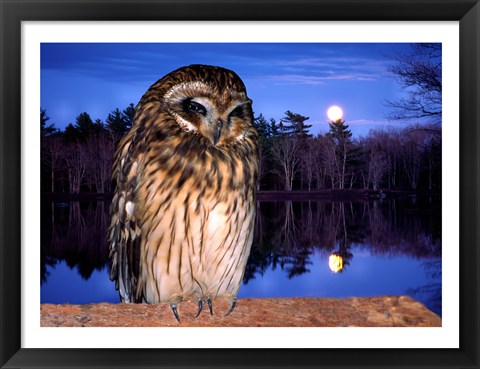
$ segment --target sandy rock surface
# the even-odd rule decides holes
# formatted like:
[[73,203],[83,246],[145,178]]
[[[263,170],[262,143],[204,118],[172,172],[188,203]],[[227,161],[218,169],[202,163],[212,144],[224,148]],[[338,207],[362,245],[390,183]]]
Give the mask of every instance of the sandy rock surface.
[[41,305],[41,326],[46,327],[165,327],[170,326],[181,327],[440,327],[442,323],[440,317],[412,298],[404,296],[396,297],[381,297],[336,299],[332,298],[247,299],[240,299],[233,313],[225,318],[224,314],[228,311],[228,302],[220,300],[213,302],[213,317],[205,305],[202,312],[196,319],[197,306],[192,302],[184,302],[178,306],[181,323],[177,323],[168,303],[162,303],[157,305],[137,304],[116,304],[104,303],[81,305],[61,305],[45,304]]

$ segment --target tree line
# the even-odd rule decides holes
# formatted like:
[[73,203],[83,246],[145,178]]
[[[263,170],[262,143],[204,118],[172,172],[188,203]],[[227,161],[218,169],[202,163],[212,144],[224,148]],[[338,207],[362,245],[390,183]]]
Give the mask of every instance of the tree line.
[[[403,127],[371,130],[367,136],[354,138],[344,119],[329,123],[329,132],[313,135],[310,131],[311,125],[307,124],[309,117],[287,110],[283,118],[278,121],[272,119],[267,120],[261,113],[253,120],[259,134],[260,170],[258,189],[265,191],[316,191],[329,189],[414,190],[440,191],[441,185],[441,129],[438,124],[420,125],[410,125]],[[115,146],[132,125],[135,105],[131,104],[123,110],[115,109],[109,114],[104,122],[98,119],[93,121],[87,112],[77,115],[75,124],[70,124],[62,131],[48,124],[49,119],[46,110],[42,109],[40,114],[41,134],[42,191],[78,194],[83,192],[96,193],[108,193],[112,191],[111,174],[112,162]]]
[[261,115],[255,119],[260,138],[260,155],[261,161],[260,190],[296,190],[311,191],[329,189],[359,189],[420,190],[439,191],[441,186],[441,127],[434,123],[426,125],[410,125],[400,128],[393,127],[371,130],[366,137],[353,138],[349,127],[344,120],[329,123],[329,132],[314,136],[308,132],[311,126],[304,123],[310,118],[287,111],[278,125],[272,118],[269,122]]
[[131,104],[122,111],[117,108],[109,114],[104,122],[99,119],[93,121],[88,113],[84,112],[77,116],[75,124],[69,123],[63,131],[59,130],[52,124],[48,124],[49,118],[45,109],[41,109],[40,117],[41,127],[41,187],[43,192],[78,194],[82,192],[99,193],[108,193],[112,191],[111,175],[113,156],[116,144],[132,126],[135,106]]

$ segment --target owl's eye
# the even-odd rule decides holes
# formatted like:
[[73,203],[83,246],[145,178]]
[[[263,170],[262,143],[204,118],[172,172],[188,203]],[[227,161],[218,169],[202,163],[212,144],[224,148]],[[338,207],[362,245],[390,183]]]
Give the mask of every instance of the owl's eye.
[[229,117],[241,117],[243,114],[243,106],[237,106],[229,115]]
[[192,113],[198,113],[204,115],[206,115],[206,108],[202,105],[201,104],[191,100],[187,100],[185,103],[184,108],[185,111]]

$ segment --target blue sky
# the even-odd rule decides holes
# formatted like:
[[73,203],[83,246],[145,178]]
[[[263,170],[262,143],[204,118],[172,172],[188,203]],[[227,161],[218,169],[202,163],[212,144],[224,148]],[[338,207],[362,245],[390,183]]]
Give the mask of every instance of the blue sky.
[[332,105],[339,105],[344,111],[344,119],[355,135],[365,135],[372,127],[403,124],[396,122],[388,122],[385,116],[390,110],[383,105],[386,99],[395,99],[402,96],[402,89],[385,68],[393,63],[392,56],[410,51],[410,45],[405,43],[217,43],[161,43],[153,44],[131,43],[43,43],[41,47],[41,106],[46,109],[51,123],[62,129],[69,123],[75,123],[76,116],[83,112],[88,112],[93,119],[105,120],[109,112],[118,107],[122,110],[131,103],[136,104],[149,86],[169,72],[182,66],[192,64],[203,64],[218,65],[235,71],[246,84],[248,96],[252,98],[255,115],[263,114],[267,118],[281,119],[287,110],[310,117],[307,123],[312,124],[311,133],[318,133],[328,131],[328,118],[325,111]]

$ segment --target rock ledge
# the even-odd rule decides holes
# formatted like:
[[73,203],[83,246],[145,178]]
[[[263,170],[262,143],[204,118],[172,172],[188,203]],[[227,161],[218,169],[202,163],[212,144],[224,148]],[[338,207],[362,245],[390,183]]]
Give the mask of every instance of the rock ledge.
[[197,307],[193,302],[185,302],[179,305],[180,323],[176,321],[168,304],[164,303],[155,305],[139,304],[116,304],[104,303],[81,305],[65,305],[41,304],[41,327],[166,327],[170,326],[195,327],[441,327],[442,323],[441,318],[420,303],[407,296],[384,296],[382,297],[354,298],[293,298],[271,299],[238,299],[237,307],[229,317],[223,317],[228,309],[228,302],[219,300],[213,303],[214,316],[210,316],[207,306],[205,306],[200,316],[195,319]]

